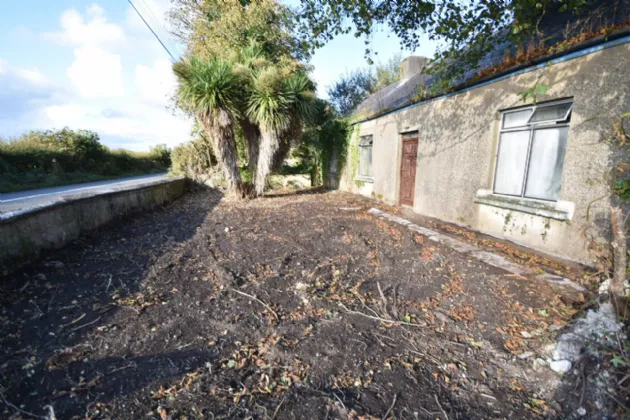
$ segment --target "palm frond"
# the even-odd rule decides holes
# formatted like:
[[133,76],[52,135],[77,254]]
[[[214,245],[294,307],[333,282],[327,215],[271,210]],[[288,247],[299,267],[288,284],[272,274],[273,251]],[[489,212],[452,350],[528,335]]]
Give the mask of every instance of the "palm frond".
[[250,95],[248,103],[247,112],[248,117],[262,127],[279,132],[287,129],[291,120],[291,110],[284,84],[280,73],[275,66],[270,66],[254,72]]
[[295,72],[285,81],[285,90],[288,104],[295,116],[300,119],[311,119],[316,111],[316,105],[315,84],[305,73],[299,72]]
[[196,114],[214,113],[220,110],[224,110],[235,116],[239,115],[239,107],[243,91],[239,78],[233,73],[233,64],[229,61],[212,58],[206,59],[193,57],[173,64],[173,70],[178,80],[178,98],[180,106],[189,111]]
[[264,67],[268,65],[269,61],[265,55],[264,49],[261,43],[254,39],[250,39],[248,45],[244,48],[239,51],[239,60],[241,64],[252,69],[259,69]]

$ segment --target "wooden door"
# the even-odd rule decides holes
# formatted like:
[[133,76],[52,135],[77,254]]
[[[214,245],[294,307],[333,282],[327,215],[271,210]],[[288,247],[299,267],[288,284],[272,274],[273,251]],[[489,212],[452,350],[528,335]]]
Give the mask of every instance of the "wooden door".
[[412,137],[408,138],[404,137],[402,143],[402,155],[401,166],[400,187],[399,200],[401,204],[413,206],[414,202],[417,159],[418,139],[417,137]]

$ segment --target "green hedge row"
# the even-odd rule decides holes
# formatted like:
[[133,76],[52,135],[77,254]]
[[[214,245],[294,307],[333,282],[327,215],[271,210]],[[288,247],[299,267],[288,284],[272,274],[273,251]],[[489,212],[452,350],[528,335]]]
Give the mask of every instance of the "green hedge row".
[[128,175],[153,173],[167,170],[170,165],[170,150],[162,145],[156,146],[147,153],[134,152],[121,149],[112,151],[100,143],[98,134],[87,130],[72,130],[65,128],[61,130],[32,131],[16,138],[5,140],[0,139],[0,192],[4,192],[66,184],[74,182],[82,182]]

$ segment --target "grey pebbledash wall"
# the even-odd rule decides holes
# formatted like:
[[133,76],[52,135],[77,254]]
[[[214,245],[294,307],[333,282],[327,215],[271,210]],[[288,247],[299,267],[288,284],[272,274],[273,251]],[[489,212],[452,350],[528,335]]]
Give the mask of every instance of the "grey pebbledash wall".
[[187,180],[182,177],[157,181],[138,186],[116,189],[106,193],[78,195],[39,207],[0,215],[0,273],[8,271],[18,264],[37,257],[42,250],[58,248],[86,233],[130,214],[151,209],[170,202],[183,195],[187,189]]

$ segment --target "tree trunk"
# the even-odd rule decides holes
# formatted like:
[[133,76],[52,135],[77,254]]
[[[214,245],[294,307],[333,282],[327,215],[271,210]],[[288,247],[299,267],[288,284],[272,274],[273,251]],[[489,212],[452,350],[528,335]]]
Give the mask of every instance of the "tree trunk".
[[625,296],[624,283],[626,279],[627,261],[627,246],[623,214],[620,208],[616,207],[611,209],[611,215],[614,238],[612,243],[613,251],[613,278],[610,285],[611,296],[614,296],[617,306],[620,307],[623,303]]
[[289,129],[281,136],[279,148],[277,153],[275,154],[273,163],[272,170],[275,171],[279,170],[287,157],[290,151],[291,147],[291,141],[299,139],[302,133],[303,126],[302,122],[298,117],[293,117]]
[[272,166],[272,171],[278,171],[286,159],[290,151],[291,147],[291,140],[284,135],[280,140],[278,149],[274,155]]
[[256,195],[262,195],[266,186],[267,177],[270,173],[275,155],[279,147],[280,141],[276,131],[272,129],[263,129],[261,132],[261,138],[255,180],[254,184]]
[[260,136],[261,136],[260,131],[257,126],[253,124],[249,121],[244,118],[241,122],[241,126],[243,130],[243,134],[245,138],[247,144],[248,162],[248,168],[252,175],[255,173],[258,159],[259,152]]
[[241,179],[238,164],[238,159],[233,121],[228,112],[221,110],[215,115],[209,114],[197,116],[204,127],[213,143],[213,147],[216,153],[229,189],[233,191],[238,191],[241,187]]

